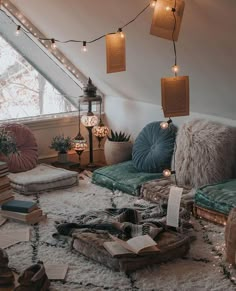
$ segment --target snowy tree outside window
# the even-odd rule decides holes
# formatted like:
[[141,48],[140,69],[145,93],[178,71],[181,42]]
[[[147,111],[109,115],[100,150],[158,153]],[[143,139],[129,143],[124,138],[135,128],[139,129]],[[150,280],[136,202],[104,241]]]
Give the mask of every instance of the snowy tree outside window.
[[51,114],[66,113],[78,110],[56,89],[29,63],[0,36],[0,120],[16,119],[23,118],[41,116]]

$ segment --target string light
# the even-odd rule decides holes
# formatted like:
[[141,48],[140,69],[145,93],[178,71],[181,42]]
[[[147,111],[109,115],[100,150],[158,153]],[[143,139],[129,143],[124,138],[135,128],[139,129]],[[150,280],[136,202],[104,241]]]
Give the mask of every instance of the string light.
[[166,9],[166,11],[170,11],[171,9],[171,7],[167,6]]
[[121,38],[124,38],[125,36],[122,30],[122,28],[119,28],[118,31],[119,33]]
[[17,27],[16,33],[15,31],[16,36],[19,36],[21,28],[21,26],[19,24]]
[[57,47],[55,41],[55,39],[51,39],[51,47],[52,49],[56,49]]
[[87,46],[87,42],[85,41],[83,41],[83,45],[81,49],[82,52],[85,53],[88,51]]
[[163,172],[163,176],[165,177],[169,177],[173,174],[175,174],[175,171],[172,171],[168,169],[165,169]]
[[157,1],[158,0],[152,0],[150,4],[151,7],[154,8],[155,8]]
[[176,76],[179,71],[179,66],[178,65],[174,65],[173,67],[172,65],[172,70],[175,74]]
[[164,121],[160,123],[160,127],[163,129],[167,129],[172,122],[172,119],[171,121],[170,117],[168,121]]

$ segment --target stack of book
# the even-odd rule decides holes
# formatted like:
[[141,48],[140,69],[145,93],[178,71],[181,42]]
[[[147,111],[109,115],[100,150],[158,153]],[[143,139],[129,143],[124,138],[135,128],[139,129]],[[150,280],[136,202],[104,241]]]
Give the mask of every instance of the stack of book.
[[10,181],[7,175],[9,174],[8,169],[7,163],[5,162],[0,161],[0,205],[4,204],[4,203],[14,199],[14,196],[10,185]]
[[5,203],[1,205],[0,215],[3,217],[20,221],[30,224],[34,224],[39,222],[45,219],[47,215],[43,214],[43,210],[39,208],[35,202],[29,201],[16,200],[12,200]]

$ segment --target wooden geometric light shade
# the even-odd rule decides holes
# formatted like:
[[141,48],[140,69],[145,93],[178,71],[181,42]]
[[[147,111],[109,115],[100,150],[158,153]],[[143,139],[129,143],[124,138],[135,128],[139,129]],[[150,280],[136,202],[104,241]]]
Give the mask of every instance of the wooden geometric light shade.
[[124,71],[126,70],[126,59],[125,42],[125,38],[123,35],[122,38],[120,33],[113,33],[115,34],[110,34],[106,35],[106,49],[107,69],[107,73],[112,73]]
[[177,77],[163,78],[161,80],[162,101],[162,105],[165,118],[166,117],[184,116],[189,115],[189,77],[187,76],[179,76],[181,77]]
[[[154,11],[150,33],[151,34],[165,39],[177,41],[178,39],[180,28],[184,10],[185,4],[186,3],[182,0],[176,0],[176,10],[174,13],[175,15],[175,19],[172,10],[173,9],[175,5],[175,0],[158,0],[156,3]],[[175,20],[176,18],[176,23],[175,25]],[[174,29],[174,34],[173,32]]]

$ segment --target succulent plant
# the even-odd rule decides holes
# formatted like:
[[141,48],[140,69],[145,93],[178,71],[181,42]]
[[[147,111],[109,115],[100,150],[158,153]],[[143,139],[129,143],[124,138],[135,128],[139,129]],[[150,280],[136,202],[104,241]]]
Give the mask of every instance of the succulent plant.
[[72,141],[71,137],[67,136],[66,138],[63,134],[61,135],[60,135],[53,137],[50,147],[50,148],[55,150],[59,152],[60,153],[67,153],[67,151],[72,149]]
[[111,136],[107,136],[107,137],[109,141],[120,142],[127,142],[131,139],[130,138],[131,135],[127,135],[126,133],[120,131],[119,133],[115,131],[114,133],[112,129],[111,131]]
[[16,153],[17,151],[17,145],[15,139],[11,134],[10,132],[4,129],[1,129],[0,132],[0,154],[7,156],[12,153]]

